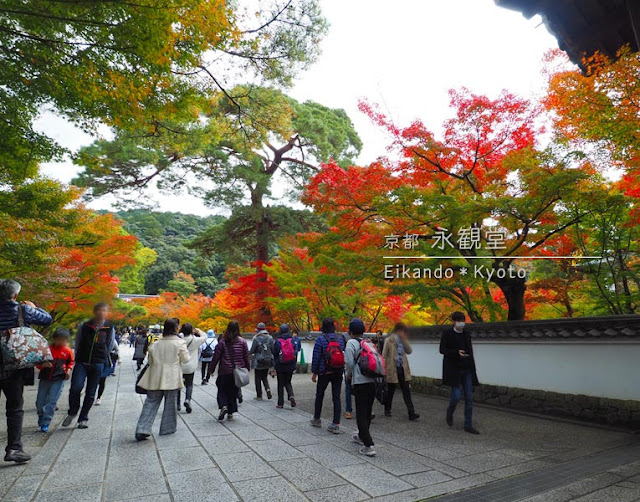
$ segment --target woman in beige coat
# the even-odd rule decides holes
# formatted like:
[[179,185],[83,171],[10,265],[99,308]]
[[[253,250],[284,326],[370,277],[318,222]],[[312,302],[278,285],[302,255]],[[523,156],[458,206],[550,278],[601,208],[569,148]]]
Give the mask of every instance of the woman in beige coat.
[[393,333],[386,338],[383,349],[382,356],[385,362],[386,372],[386,380],[388,391],[387,399],[385,405],[385,415],[390,418],[393,398],[395,392],[396,386],[400,386],[403,394],[404,401],[408,411],[409,420],[413,421],[418,419],[420,415],[416,414],[412,399],[410,387],[411,373],[407,355],[412,353],[412,349],[407,337],[407,326],[403,323],[397,323],[394,328]]
[[178,335],[179,321],[175,319],[168,319],[164,325],[163,337],[153,344],[149,349],[149,366],[137,385],[142,388],[147,390],[147,397],[137,424],[135,437],[139,441],[145,440],[150,436],[153,423],[162,400],[164,399],[164,408],[160,428],[160,435],[173,434],[177,428],[177,401],[180,390],[183,386],[183,377],[181,365],[189,362],[190,358],[186,344]]

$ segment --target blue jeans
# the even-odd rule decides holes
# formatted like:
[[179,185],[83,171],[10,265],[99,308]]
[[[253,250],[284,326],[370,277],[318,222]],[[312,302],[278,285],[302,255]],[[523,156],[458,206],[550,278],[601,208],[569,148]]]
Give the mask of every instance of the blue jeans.
[[39,383],[36,402],[36,406],[39,419],[37,424],[40,426],[51,423],[58,401],[63,390],[65,380],[56,380],[52,381],[45,379],[40,379]]
[[460,401],[464,392],[465,406],[465,414],[464,427],[468,428],[472,427],[473,392],[473,380],[471,370],[461,370],[461,384],[458,386],[451,386],[451,396],[449,405],[447,411],[447,416],[452,416],[459,401]]
[[[69,396],[69,415],[73,416],[77,415],[80,409],[79,421],[87,421],[89,412],[94,402],[101,375],[104,369],[105,363],[78,363],[74,366],[71,380],[71,384]],[[80,408],[80,400],[82,391],[85,385],[86,380],[86,391],[81,411]]]

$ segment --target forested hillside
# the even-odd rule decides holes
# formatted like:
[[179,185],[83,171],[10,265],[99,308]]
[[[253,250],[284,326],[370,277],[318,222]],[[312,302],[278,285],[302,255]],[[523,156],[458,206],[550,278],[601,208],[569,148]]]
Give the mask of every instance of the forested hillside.
[[[221,216],[202,217],[168,212],[154,212],[146,210],[132,210],[115,213],[123,221],[125,230],[138,238],[143,246],[153,249],[157,254],[157,260],[144,271],[144,294],[156,294],[163,290],[185,288],[185,293],[189,293],[188,289],[192,287],[197,291],[212,296],[223,284],[224,264],[216,254],[205,258],[196,251],[186,247],[187,243],[193,240],[210,227],[221,223],[226,219]],[[184,273],[196,280],[194,285],[187,284]],[[124,293],[134,293],[137,291],[120,291]],[[168,287],[171,280],[173,287]]]

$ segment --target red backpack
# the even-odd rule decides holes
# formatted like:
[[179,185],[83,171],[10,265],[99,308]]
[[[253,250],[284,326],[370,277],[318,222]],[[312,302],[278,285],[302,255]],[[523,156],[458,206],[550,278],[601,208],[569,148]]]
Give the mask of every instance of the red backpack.
[[280,339],[280,348],[279,361],[282,363],[288,363],[292,362],[296,360],[296,356],[292,340],[292,338],[287,338],[285,339]]
[[325,356],[325,371],[342,371],[345,366],[345,362],[344,353],[338,341],[338,336],[336,333],[334,340],[331,340],[328,335],[324,334],[328,344]]
[[368,339],[364,339],[360,341],[360,354],[357,356],[356,361],[363,376],[371,377],[375,378],[384,377],[386,374],[385,364],[374,343]]

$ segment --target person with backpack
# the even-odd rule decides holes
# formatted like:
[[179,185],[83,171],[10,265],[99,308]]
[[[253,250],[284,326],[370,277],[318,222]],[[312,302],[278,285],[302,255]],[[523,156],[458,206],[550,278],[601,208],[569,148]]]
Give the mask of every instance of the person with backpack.
[[102,372],[99,383],[97,393],[97,397],[94,403],[95,406],[101,406],[101,398],[105,390],[107,378],[111,376],[115,376],[114,369],[116,365],[119,358],[119,347],[116,336],[115,342],[110,351],[109,354],[108,364],[106,364]]
[[256,335],[253,340],[249,353],[253,358],[253,365],[255,376],[256,400],[262,400],[262,388],[263,385],[268,399],[272,399],[272,395],[268,379],[269,370],[274,366],[275,359],[273,354],[274,342],[273,338],[266,329],[265,323],[261,322],[257,324]]
[[[192,324],[186,323],[181,326],[180,333],[184,342],[186,343],[190,358],[187,363],[182,364],[183,381],[185,388],[185,395],[184,406],[187,413],[190,414],[192,410],[191,402],[194,384],[194,378],[197,367],[198,359],[198,353],[201,345],[200,340],[205,336],[204,332],[197,328],[194,329]],[[181,411],[181,393],[178,393],[177,410]]]
[[291,382],[294,371],[295,373],[297,362],[297,352],[290,331],[289,325],[282,324],[273,347],[273,351],[275,363],[275,370],[277,378],[278,394],[277,408],[282,409],[284,406],[284,391],[287,390],[287,396],[292,408],[297,406]]
[[361,445],[360,454],[371,457],[376,455],[370,432],[370,426],[372,418],[372,411],[376,393],[376,378],[385,377],[385,366],[374,342],[363,337],[365,326],[361,319],[353,318],[349,325],[349,333],[351,337],[346,346],[345,355],[346,386],[351,386],[355,397],[356,419],[358,428],[352,435],[353,441]]
[[[24,402],[23,393],[25,384],[29,382],[34,374],[33,368],[25,370],[5,370],[0,362],[0,390],[6,398],[7,441],[5,460],[7,462],[26,463],[32,458],[23,451],[23,445],[21,440],[24,414],[23,407]],[[29,301],[17,302],[22,287],[19,282],[9,279],[0,279],[0,333],[4,335],[8,330],[21,326],[49,326],[53,321],[52,316]]]
[[228,420],[234,420],[234,415],[238,410],[238,401],[239,387],[235,384],[234,369],[239,368],[244,368],[249,371],[251,367],[247,343],[240,334],[240,329],[238,321],[231,321],[215,349],[213,359],[210,366],[210,372],[213,373],[219,363],[218,376],[216,382],[218,390],[218,401],[220,408],[219,421],[223,421],[226,415]]
[[208,385],[212,371],[210,367],[214,356],[215,349],[218,343],[214,330],[211,329],[207,331],[207,338],[201,345],[199,349],[199,359],[201,363],[201,373],[202,381],[201,385]]
[[384,360],[387,372],[386,379],[388,391],[387,400],[385,404],[385,416],[390,417],[391,415],[392,404],[396,386],[400,386],[408,412],[409,420],[414,421],[421,416],[415,412],[410,389],[411,373],[407,355],[412,353],[412,349],[407,337],[407,328],[404,323],[400,322],[395,325],[392,335],[391,333],[385,340],[382,356]]
[[323,319],[321,330],[322,334],[317,337],[314,345],[312,361],[312,381],[317,384],[315,402],[314,417],[311,421],[311,425],[315,427],[322,427],[321,415],[325,391],[330,383],[332,390],[333,412],[333,422],[328,426],[328,431],[335,434],[339,434],[339,429],[341,413],[341,389],[345,364],[344,351],[346,343],[344,335],[335,334],[336,328],[333,318]]
[[135,336],[132,333],[132,337],[134,336],[134,351],[133,360],[135,360],[137,365],[137,370],[138,372],[141,368],[148,351],[149,346],[149,342],[147,330],[148,329],[141,325],[137,329],[137,333]]

